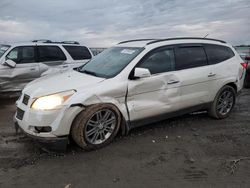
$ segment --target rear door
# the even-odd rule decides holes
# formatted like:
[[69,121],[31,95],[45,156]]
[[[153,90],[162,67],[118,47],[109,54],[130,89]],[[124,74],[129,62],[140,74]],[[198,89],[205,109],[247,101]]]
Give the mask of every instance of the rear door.
[[221,87],[225,85],[225,81],[228,79],[232,79],[233,83],[234,82],[238,79],[240,85],[243,85],[244,77],[244,70],[242,66],[239,64],[242,62],[240,58],[235,57],[234,53],[229,47],[220,45],[212,44],[204,44],[205,49],[208,57],[208,64],[209,62],[211,68],[209,76],[211,80],[213,83],[213,88],[210,89],[211,93],[213,93],[212,97],[214,98],[217,93]]
[[141,120],[145,118],[151,118],[149,117],[159,116],[169,112],[175,111],[179,109],[180,95],[180,84],[179,79],[174,70],[174,50],[171,46],[158,49],[154,50],[149,53],[140,61],[136,67],[146,68],[150,70],[151,76],[146,78],[135,79],[129,80],[128,85],[128,89],[127,104],[129,109],[131,121]]
[[7,68],[5,72],[3,74],[5,75],[1,75],[5,80],[7,85],[4,87],[6,87],[10,88],[7,90],[19,90],[23,88],[27,83],[39,77],[39,67],[37,62],[36,61],[37,59],[35,46],[19,46],[21,47],[16,47],[11,50],[6,56],[6,59],[10,59],[16,62],[16,67],[14,68]]
[[199,44],[180,44],[175,47],[176,63],[175,70],[176,68],[178,79],[179,77],[180,85],[181,99],[180,108],[183,109],[203,104],[209,102],[210,93],[209,90],[211,86],[211,83],[209,78],[210,68],[208,65],[206,54],[203,46]]

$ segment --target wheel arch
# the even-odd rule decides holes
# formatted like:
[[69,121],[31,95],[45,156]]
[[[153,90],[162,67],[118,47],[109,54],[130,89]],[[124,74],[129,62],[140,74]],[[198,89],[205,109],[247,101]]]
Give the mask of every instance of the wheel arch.
[[236,94],[237,94],[238,91],[237,84],[231,80],[232,81],[225,82],[221,84],[220,83],[221,87],[219,87],[217,86],[215,94],[214,92],[213,95],[211,99],[212,103],[216,98],[216,97],[222,88],[226,86],[230,86],[234,89]]
[[[105,104],[103,105],[107,104],[111,105],[118,110],[121,116],[121,125],[119,131],[123,135],[124,135],[128,134],[129,130],[129,126],[124,115],[124,113],[122,113],[121,108],[117,107],[119,106],[114,103],[110,102],[97,102],[90,104],[86,105],[80,104],[80,105],[84,106],[83,110],[78,113],[74,118],[74,119],[71,124],[70,127],[70,134],[71,134],[73,123],[74,125],[75,121],[77,118],[81,113],[81,112],[85,110],[91,106],[103,104]],[[77,105],[79,105],[78,103]]]
[[234,82],[230,82],[225,85],[223,87],[227,85],[233,87],[236,93],[238,92],[237,86]]

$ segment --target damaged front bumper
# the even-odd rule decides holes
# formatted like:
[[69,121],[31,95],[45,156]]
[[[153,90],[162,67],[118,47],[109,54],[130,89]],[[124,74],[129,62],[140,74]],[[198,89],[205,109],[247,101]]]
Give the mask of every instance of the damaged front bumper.
[[23,130],[21,126],[19,126],[18,122],[15,122],[15,128],[17,132],[19,130],[28,137],[32,138],[34,141],[43,147],[45,146],[46,148],[59,151],[64,151],[66,150],[69,143],[69,138],[66,134],[66,136],[54,137],[42,137],[27,133],[25,130]]
[[27,136],[41,143],[49,144],[53,144],[54,142],[54,144],[59,143],[66,144],[67,146],[68,142],[68,135],[57,137],[43,137],[37,136],[33,134],[30,134],[23,130],[21,126],[19,126],[18,122],[15,122],[15,125],[16,129],[20,129],[22,133],[23,133]]
[[40,143],[50,143],[50,145],[55,145],[58,143],[62,143],[67,145],[68,141],[68,137],[70,133],[71,124],[78,113],[82,111],[82,108],[78,106],[71,107],[65,106],[60,109],[48,111],[39,111],[29,108],[34,101],[35,100],[27,95],[23,94],[16,103],[17,110],[13,119],[16,127],[21,129],[26,135],[36,140]]

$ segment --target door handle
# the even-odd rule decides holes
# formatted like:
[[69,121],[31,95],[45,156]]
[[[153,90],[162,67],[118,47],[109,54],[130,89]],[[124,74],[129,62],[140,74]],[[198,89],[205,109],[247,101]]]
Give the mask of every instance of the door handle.
[[175,84],[180,82],[177,80],[170,80],[166,83],[169,84]]
[[68,65],[64,65],[61,67],[65,68],[70,67]]
[[31,71],[37,70],[34,68],[30,68]]
[[210,73],[209,72],[208,77],[212,77],[216,75],[215,73]]

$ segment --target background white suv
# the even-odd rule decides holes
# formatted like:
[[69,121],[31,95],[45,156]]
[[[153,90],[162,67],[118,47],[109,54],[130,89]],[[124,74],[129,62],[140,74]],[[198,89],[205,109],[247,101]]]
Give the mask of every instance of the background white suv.
[[245,70],[240,57],[231,45],[223,41],[213,39],[191,38],[169,38],[171,39],[155,40],[150,39],[126,41],[104,51],[79,69],[36,80],[26,86],[21,97],[17,102],[17,111],[15,120],[22,130],[31,136],[45,140],[58,140],[67,139],[70,134],[79,146],[87,150],[98,148],[110,143],[120,129],[125,133],[130,129],[139,125],[146,124],[182,114],[199,110],[207,110],[212,117],[219,119],[227,117],[233,108],[237,94],[242,89],[244,78]]
[[92,58],[92,54],[89,49],[85,46],[80,45],[78,42],[71,41],[57,42],[53,42],[49,40],[37,40],[27,43],[22,43],[8,44],[0,45],[0,94],[3,94],[4,92],[17,91],[21,91],[26,84],[42,75],[54,73],[58,71],[63,71],[77,67],[81,66]]

